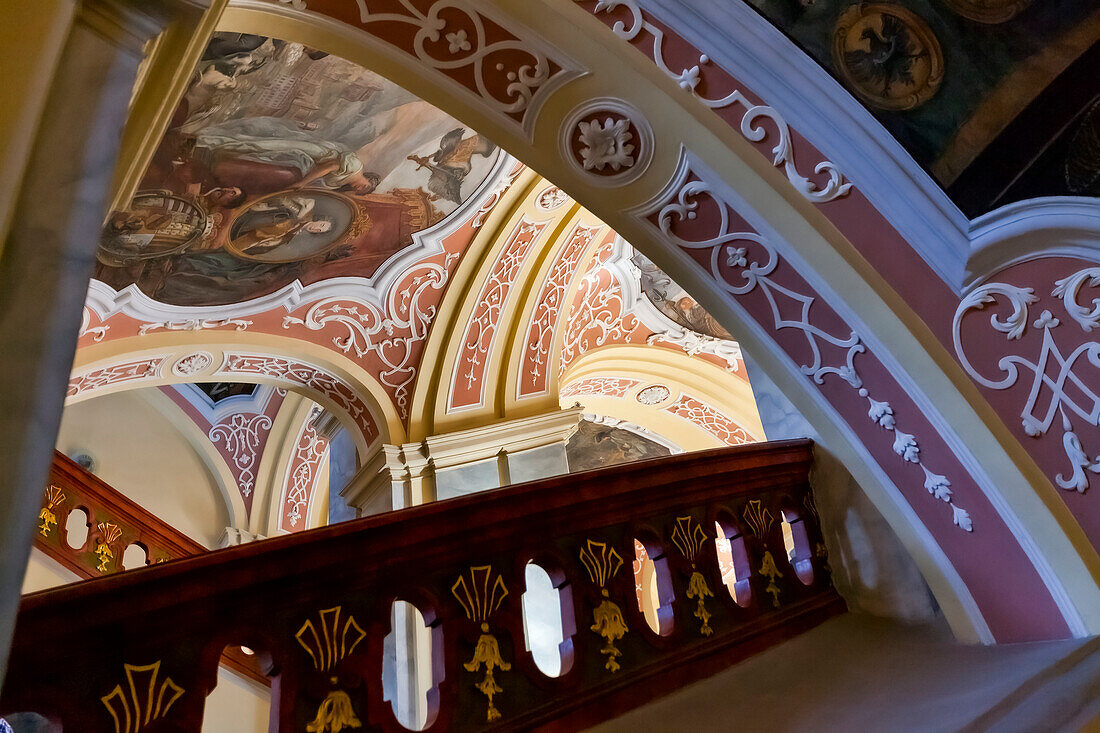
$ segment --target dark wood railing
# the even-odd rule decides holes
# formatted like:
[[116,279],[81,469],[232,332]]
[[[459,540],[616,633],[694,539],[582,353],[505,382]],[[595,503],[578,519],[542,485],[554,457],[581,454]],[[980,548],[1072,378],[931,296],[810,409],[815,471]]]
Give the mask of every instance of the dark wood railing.
[[[62,453],[55,451],[38,519],[35,546],[83,580],[87,580],[124,571],[123,560],[128,548],[136,546],[141,549],[144,565],[152,565],[208,552],[206,548],[130,499]],[[270,684],[270,679],[261,673],[255,660],[237,649],[230,649],[222,658],[223,665],[264,684]],[[71,541],[70,528],[84,537],[77,544]],[[79,521],[69,522],[75,511]]]
[[[70,729],[91,732],[200,731],[206,695],[215,687],[218,657],[227,645],[247,645],[267,661],[272,677],[272,731],[329,731],[337,727],[404,731],[382,694],[383,639],[390,632],[392,603],[400,598],[417,606],[430,630],[432,680],[428,701],[431,730],[577,730],[703,677],[844,610],[831,588],[808,479],[812,445],[807,441],[785,441],[683,455],[528,483],[206,554],[27,596],[21,603],[0,712],[35,711]],[[561,676],[546,677],[526,650],[521,598],[528,561],[545,568],[559,592],[564,631]],[[646,548],[657,588],[649,623],[640,609],[631,567],[637,541]],[[724,583],[715,541],[717,526],[731,540]]]
[[[137,546],[144,552],[144,564],[150,565],[207,552],[206,548],[163,521],[61,453],[55,453],[39,516],[34,545],[81,578],[88,579],[112,574],[123,570],[123,557],[128,547]],[[69,519],[77,511],[84,535],[82,543],[70,544]]]

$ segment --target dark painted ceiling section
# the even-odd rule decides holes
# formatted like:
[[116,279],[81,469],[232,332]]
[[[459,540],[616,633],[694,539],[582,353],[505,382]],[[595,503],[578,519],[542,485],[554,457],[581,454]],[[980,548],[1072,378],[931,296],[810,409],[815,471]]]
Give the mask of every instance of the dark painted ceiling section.
[[1094,0],[899,0],[895,2],[852,3],[846,0],[748,0],[848,88],[971,218],[1013,201],[1038,196],[1063,195],[1097,196],[1100,176],[1100,66],[1097,62],[1097,42],[1100,37],[1100,5]]

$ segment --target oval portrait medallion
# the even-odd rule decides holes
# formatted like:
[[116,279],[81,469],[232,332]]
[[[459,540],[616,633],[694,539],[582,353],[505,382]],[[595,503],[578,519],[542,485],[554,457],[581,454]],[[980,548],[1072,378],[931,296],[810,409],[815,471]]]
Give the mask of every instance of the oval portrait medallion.
[[233,254],[243,258],[275,263],[300,261],[324,253],[343,242],[356,223],[359,230],[364,222],[355,222],[358,214],[356,204],[346,196],[332,191],[317,189],[303,189],[270,195],[252,204],[236,215],[229,228],[228,247]]
[[909,110],[921,105],[934,95],[944,79],[944,63],[941,47],[928,25],[914,13],[897,5],[873,3],[853,6],[841,16],[834,31],[832,49],[833,62],[843,81],[864,102],[875,108],[894,111]]
[[102,263],[112,266],[128,266],[138,262],[164,257],[183,251],[202,235],[207,225],[208,217],[204,208],[191,199],[165,191],[142,191],[137,193],[126,210],[113,212],[106,223],[101,236],[97,257]]

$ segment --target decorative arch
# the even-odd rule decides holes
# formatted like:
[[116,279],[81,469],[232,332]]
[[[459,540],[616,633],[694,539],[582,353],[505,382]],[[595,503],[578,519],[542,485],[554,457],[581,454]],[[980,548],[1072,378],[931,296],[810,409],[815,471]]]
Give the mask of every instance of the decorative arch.
[[728,372],[717,366],[681,353],[639,345],[619,345],[597,349],[579,358],[563,376],[559,399],[563,409],[579,402],[586,412],[630,422],[673,442],[683,450],[699,450],[765,440],[749,382],[730,379]]
[[403,435],[403,427],[382,387],[348,359],[323,348],[312,348],[300,341],[284,337],[275,339],[237,333],[230,338],[206,337],[199,333],[173,332],[111,342],[80,349],[70,382],[67,403],[71,404],[96,396],[124,390],[196,381],[235,381],[265,384],[302,393],[335,414],[354,436],[361,461],[365,462],[378,442],[393,440],[393,435]]
[[[870,198],[889,187],[829,162],[811,125],[795,131],[765,97],[784,95],[767,83],[750,90],[672,28],[631,0],[573,4],[481,2],[466,12],[478,28],[495,23],[512,46],[491,48],[483,40],[457,58],[448,58],[445,44],[412,46],[414,37],[432,15],[411,11],[392,28],[360,4],[311,0],[308,11],[253,0],[228,9],[226,27],[294,37],[370,66],[482,131],[548,176],[612,226],[691,292],[737,336],[819,431],[825,448],[838,456],[874,500],[919,564],[958,636],[986,641],[1050,638],[1100,631],[1100,556],[1052,483],[956,360],[951,349],[951,323],[968,242],[955,235],[943,252],[955,263],[942,267],[922,237],[959,222],[922,189],[905,201],[928,223],[920,225]],[[600,172],[626,160],[601,160],[579,126],[600,117],[618,120],[637,144],[653,146],[632,156],[630,181]],[[599,96],[624,102],[584,112],[573,130],[560,127],[570,111]],[[477,60],[502,51],[499,76],[483,74]],[[538,73],[509,88],[508,71],[524,65]],[[791,311],[773,310],[767,300],[783,288]],[[741,64],[760,63],[749,48],[737,45]],[[893,167],[889,177],[911,178],[913,168]],[[1015,579],[1011,597],[1004,591],[1003,573]],[[682,68],[667,59],[702,59]]]
[[327,518],[322,511],[327,505],[327,498],[319,495],[319,480],[324,468],[329,438],[319,432],[316,422],[321,414],[318,406],[302,401],[290,416],[288,428],[279,450],[272,456],[276,462],[264,529],[268,536],[298,532],[327,524]]
[[181,406],[156,388],[138,392],[150,405],[168,419],[193,449],[210,472],[219,490],[219,496],[226,508],[231,527],[246,527],[250,510],[238,488],[237,479],[225,457],[216,448],[202,427],[184,415]]

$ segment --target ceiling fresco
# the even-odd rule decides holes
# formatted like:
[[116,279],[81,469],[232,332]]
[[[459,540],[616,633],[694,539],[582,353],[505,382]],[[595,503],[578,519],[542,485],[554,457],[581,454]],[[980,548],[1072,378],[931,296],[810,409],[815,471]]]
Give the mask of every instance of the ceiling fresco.
[[95,278],[119,290],[131,284],[159,302],[183,306],[223,305],[263,296],[297,280],[305,284],[340,276],[370,277],[387,258],[411,244],[413,234],[441,221],[467,199],[489,174],[500,151],[496,145],[391,82],[344,59],[294,43],[252,35],[219,33],[212,39],[129,208],[109,215],[97,254]]
[[[1079,135],[1095,137],[1095,123],[1087,110],[1100,92],[1096,63],[1082,63],[1100,36],[1100,13],[1094,0],[908,0],[862,3],[845,0],[748,0],[755,8],[787,34],[854,94],[970,217],[1007,203],[1038,195],[1096,195],[1095,182],[1100,174],[1100,157],[1082,140],[1072,141],[1079,127],[1087,130]],[[1013,120],[1035,116],[1025,129],[1016,129],[1009,154],[981,155],[998,148],[997,143]],[[1039,102],[1045,90],[1064,86],[1059,103]],[[1076,82],[1058,81],[1067,74]]]
[[566,449],[569,467],[571,471],[591,470],[653,458],[671,455],[671,451],[667,447],[631,431],[615,427],[598,424],[587,420],[580,420],[577,431],[569,438]]
[[732,342],[733,336],[693,298],[667,274],[642,254],[635,250],[630,262],[637,268],[640,284],[643,292],[648,299],[661,313],[680,326],[700,334]]

